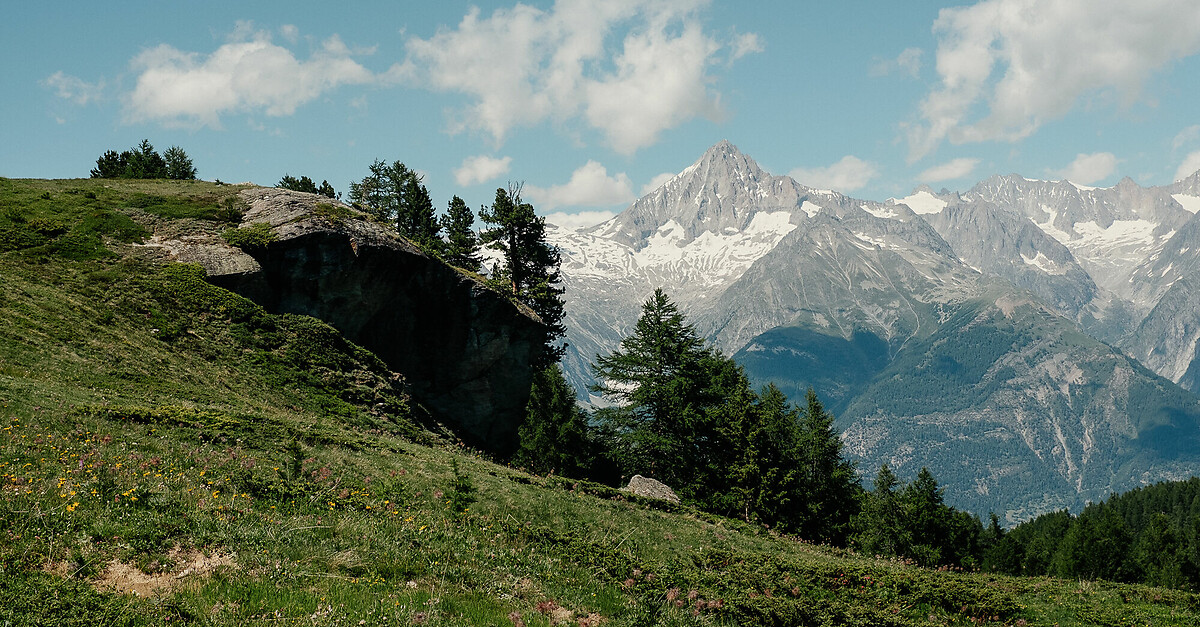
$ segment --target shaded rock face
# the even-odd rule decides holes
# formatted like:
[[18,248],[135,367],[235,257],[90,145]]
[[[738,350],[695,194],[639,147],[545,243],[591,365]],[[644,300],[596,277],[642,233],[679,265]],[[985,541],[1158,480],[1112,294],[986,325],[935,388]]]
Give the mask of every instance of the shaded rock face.
[[259,269],[221,274],[219,263],[210,270],[210,280],[251,298],[272,312],[310,315],[328,322],[350,340],[370,350],[407,378],[413,398],[445,423],[454,426],[470,444],[500,453],[514,450],[532,379],[531,365],[542,346],[543,327],[532,313],[523,311],[476,280],[429,256],[381,226],[361,219],[324,217],[330,212],[312,212],[317,203],[330,203],[327,197],[259,187],[242,193],[250,206],[241,225],[269,222],[278,238],[255,256]]

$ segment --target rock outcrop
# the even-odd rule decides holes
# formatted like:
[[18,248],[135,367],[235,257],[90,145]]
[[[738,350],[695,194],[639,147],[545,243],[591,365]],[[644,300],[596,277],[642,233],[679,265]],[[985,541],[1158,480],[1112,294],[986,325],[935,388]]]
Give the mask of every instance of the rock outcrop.
[[532,378],[531,364],[541,347],[544,327],[531,311],[520,308],[482,283],[479,279],[437,260],[357,211],[322,196],[269,188],[252,188],[241,193],[248,206],[241,224],[269,223],[276,239],[263,249],[253,252],[254,264],[247,263],[241,250],[226,248],[227,255],[216,254],[211,244],[201,252],[185,246],[187,260],[200,263],[209,271],[211,281],[247,296],[271,312],[305,314],[324,320],[354,342],[370,350],[407,378],[413,398],[446,424],[455,428],[469,444],[504,454],[516,447],[516,432],[526,404]]

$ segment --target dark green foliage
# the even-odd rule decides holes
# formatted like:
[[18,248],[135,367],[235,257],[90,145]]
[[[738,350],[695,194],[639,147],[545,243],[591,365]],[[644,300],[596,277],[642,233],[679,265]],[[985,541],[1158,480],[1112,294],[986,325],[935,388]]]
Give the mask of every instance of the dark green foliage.
[[330,198],[336,198],[340,197],[340,194],[336,192],[332,185],[327,180],[323,180],[321,185],[317,188],[317,193]]
[[988,552],[984,566],[993,571],[1027,576],[1050,574],[1067,577],[1139,582],[1188,590],[1200,589],[1200,479],[1193,478],[1186,481],[1161,483],[1110,497],[1107,501],[1090,505],[1075,518],[1065,511],[1047,514],[1021,524],[1003,536]]
[[298,179],[286,173],[275,187],[296,191],[310,193],[319,194],[335,199],[337,195],[333,187],[329,184],[327,180],[323,180],[319,188],[308,176],[302,176]]
[[504,262],[501,267],[493,269],[491,279],[535,312],[546,326],[545,349],[540,363],[541,367],[557,362],[566,348],[554,344],[566,332],[562,322],[565,312],[559,269],[560,259],[558,249],[546,242],[544,218],[537,216],[532,205],[521,200],[519,185],[507,190],[498,188],[493,204],[480,210],[480,219],[490,225],[480,235],[480,242],[502,253]]
[[855,520],[854,526],[857,532],[853,542],[862,552],[871,555],[902,555],[909,542],[904,523],[903,504],[897,490],[899,483],[894,474],[885,463],[880,468],[875,478],[871,492],[864,494],[860,514]]
[[591,477],[597,453],[595,444],[592,440],[587,414],[577,403],[574,391],[566,381],[559,366],[555,364],[535,373],[523,424],[519,428],[520,445],[512,460],[514,464],[539,474],[551,473],[580,479]]
[[460,197],[454,196],[449,203],[447,213],[441,217],[440,224],[446,235],[446,239],[443,250],[443,258],[447,263],[472,272],[480,272],[482,263],[478,255],[479,239],[474,229],[474,216],[471,210]]
[[97,167],[91,170],[91,178],[119,178],[125,173],[125,164],[122,159],[120,154],[113,150],[107,150],[102,156],[97,159]]
[[350,183],[349,201],[380,220],[394,222],[397,232],[433,254],[440,254],[440,230],[428,191],[421,182],[421,176],[401,162],[396,161],[389,165],[378,159],[369,166],[370,173],[360,181]]
[[249,226],[226,230],[221,236],[231,245],[240,248],[248,253],[252,253],[264,250],[272,242],[277,238],[269,223],[254,223]]
[[858,484],[854,466],[843,458],[841,440],[833,425],[833,416],[826,411],[813,390],[808,389],[804,411],[800,421],[800,481],[804,488],[804,512],[799,518],[798,531],[802,537],[842,546],[846,544],[850,531],[850,519],[856,513],[858,497],[861,488]]
[[593,387],[616,405],[596,412],[615,460],[626,474],[644,473],[669,484],[687,501],[711,511],[777,527],[811,541],[846,544],[851,517],[857,512],[859,487],[853,466],[842,457],[840,440],[829,416],[811,391],[805,412],[793,407],[779,389],[769,385],[757,396],[741,368],[704,343],[661,289],[646,302],[633,333],[610,356],[598,356],[593,368],[600,383]]
[[300,192],[311,193],[318,193],[318,189],[315,183],[308,176],[302,176],[298,179],[286,173],[277,184],[276,187]]
[[449,488],[448,501],[449,510],[456,516],[461,516],[467,513],[468,509],[477,499],[476,493],[477,489],[468,475],[461,471],[456,458],[452,462],[452,482]]
[[698,401],[705,385],[700,376],[710,352],[676,307],[660,288],[643,306],[642,312],[632,334],[622,340],[618,349],[608,356],[598,356],[592,368],[598,383],[592,389],[617,404],[596,414],[612,435],[613,453],[618,463],[630,473],[646,474],[678,488],[685,486],[692,467],[686,455],[690,434],[690,423],[697,421],[703,408]]
[[190,157],[179,146],[172,146],[163,153],[163,158],[166,167],[165,170],[166,178],[174,180],[194,180],[196,177],[196,169]]
[[440,226],[437,220],[432,200],[427,189],[421,182],[421,177],[410,170],[401,193],[400,210],[396,217],[397,232],[416,243],[424,249],[436,255],[441,255],[442,241],[440,237]]
[[197,171],[190,158],[182,148],[175,146],[169,148],[161,155],[155,151],[153,145],[145,138],[137,147],[118,153],[110,149],[97,159],[97,166],[91,170],[91,178],[171,179],[176,180],[195,180]]

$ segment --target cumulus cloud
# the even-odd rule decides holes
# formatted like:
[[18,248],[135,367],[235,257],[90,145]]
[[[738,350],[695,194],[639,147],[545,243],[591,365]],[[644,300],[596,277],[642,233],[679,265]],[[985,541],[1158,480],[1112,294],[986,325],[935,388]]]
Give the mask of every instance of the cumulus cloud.
[[980,161],[976,158],[957,158],[948,162],[926,169],[917,176],[922,183],[933,183],[963,178],[971,174]]
[[[499,144],[514,127],[529,126],[548,120],[559,123],[581,119],[602,133],[612,147],[626,155],[655,142],[661,132],[697,117],[715,118],[720,113],[719,94],[712,92],[709,70],[721,49],[730,47],[729,60],[762,48],[755,34],[743,34],[723,43],[705,31],[695,15],[703,0],[607,0],[591,2],[559,0],[547,11],[520,3],[483,17],[478,8],[472,8],[454,30],[443,30],[428,39],[412,38],[407,43],[408,59],[391,70],[390,75],[439,91],[465,94],[471,104],[454,114],[449,131],[473,130],[488,133]],[[614,42],[619,31],[625,36]]]
[[842,192],[851,192],[862,188],[871,180],[878,176],[876,165],[848,154],[835,163],[827,167],[807,168],[796,168],[788,173],[792,178],[805,185],[818,188],[834,190]]
[[455,181],[462,186],[485,182],[496,178],[509,172],[512,158],[508,157],[497,158],[484,155],[479,155],[465,158],[460,167],[454,170]]
[[919,110],[920,121],[908,127],[909,158],[915,162],[945,140],[956,143],[996,140],[1015,141],[1034,133],[1044,122],[1066,115],[1082,98],[1113,93],[1127,106],[1140,99],[1145,79],[1172,61],[1200,52],[1200,3],[1190,0],[985,0],[971,6],[942,9],[932,28],[938,40],[936,66],[941,83],[922,100]]
[[41,81],[41,85],[53,89],[58,97],[68,100],[82,106],[101,98],[104,90],[104,82],[89,83],[79,78],[58,71]]
[[1175,182],[1189,177],[1200,169],[1200,151],[1196,151],[1191,153],[1186,157],[1177,170],[1174,177]]
[[917,79],[922,64],[923,50],[916,48],[906,48],[896,58],[882,60],[875,63],[869,72],[871,76],[885,76],[897,72]]
[[552,213],[545,216],[547,222],[558,226],[572,230],[576,230],[596,225],[604,222],[615,216],[615,212],[606,210],[590,210],[573,213],[559,212]]
[[641,188],[640,192],[642,196],[649,194],[661,187],[676,176],[676,173],[665,172],[655,176]]
[[1190,126],[1182,130],[1172,139],[1172,147],[1175,151],[1185,145],[1200,139],[1200,124]]
[[1053,175],[1081,185],[1088,185],[1108,177],[1115,171],[1118,160],[1112,153],[1104,152],[1091,154],[1078,154],[1074,161],[1062,170],[1050,171]]
[[635,199],[629,177],[623,172],[610,177],[605,167],[598,162],[589,160],[586,164],[573,172],[569,181],[565,184],[546,188],[528,185],[524,189],[524,194],[540,208],[547,210],[565,206],[607,206],[630,202]]
[[299,60],[289,49],[273,44],[269,34],[263,31],[248,33],[246,23],[239,23],[233,39],[209,55],[183,51],[165,44],[143,51],[131,63],[138,75],[134,89],[127,97],[126,114],[127,121],[156,121],[169,125],[221,128],[220,117],[225,114],[239,112],[263,113],[269,116],[291,115],[300,106],[341,85],[370,83],[376,79],[368,70],[352,59],[354,53],[336,35],[329,38],[306,60]]

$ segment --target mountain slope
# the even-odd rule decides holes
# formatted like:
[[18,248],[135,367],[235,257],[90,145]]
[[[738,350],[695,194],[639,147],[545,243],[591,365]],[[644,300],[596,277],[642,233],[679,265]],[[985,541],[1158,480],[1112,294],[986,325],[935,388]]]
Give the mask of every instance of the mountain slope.
[[[1163,447],[1173,432],[1179,442],[1193,442],[1197,399],[1144,367],[1186,384],[1200,372],[1195,363],[1200,316],[1188,281],[1167,279],[1191,275],[1192,236],[1191,187],[1141,188],[1128,179],[1107,190],[1025,179],[1016,175],[989,178],[964,194],[935,194],[927,188],[884,203],[858,200],[769,175],[724,141],[668,183],[605,224],[577,232],[557,231],[568,289],[568,374],[579,390],[590,382],[589,360],[613,349],[637,316],[641,300],[655,287],[663,287],[717,347],[735,356],[757,382],[774,381],[795,398],[812,385],[839,415],[852,451],[868,475],[884,460],[908,476],[925,464],[945,478],[950,501],[976,511],[1001,510],[1013,522],[1054,508],[1077,505],[1116,489],[1184,475],[1200,465],[1200,453]],[[1157,273],[1147,287],[1129,279]],[[1118,343],[1142,364],[1111,348]]]

